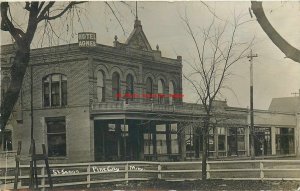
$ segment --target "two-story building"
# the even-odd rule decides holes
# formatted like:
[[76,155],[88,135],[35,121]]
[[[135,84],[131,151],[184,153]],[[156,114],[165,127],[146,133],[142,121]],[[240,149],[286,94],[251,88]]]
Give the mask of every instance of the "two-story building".
[[[107,161],[118,160],[182,160],[201,157],[202,148],[201,119],[204,115],[204,111],[201,105],[182,102],[182,59],[180,55],[173,59],[163,57],[158,46],[153,51],[146,37],[140,21],[136,20],[131,34],[125,43],[119,42],[116,36],[112,46],[89,43],[93,46],[80,46],[79,43],[35,49],[31,50],[30,64],[25,76],[18,103],[10,121],[14,151],[18,141],[22,140],[22,150],[24,154],[28,153],[30,142],[30,129],[32,121],[34,129],[34,138],[39,152],[41,143],[46,143],[49,158],[59,162]],[[208,141],[210,157],[249,156],[249,136],[248,109],[229,107],[225,101],[216,101],[214,107],[218,114],[219,123],[211,129]],[[295,133],[299,128],[299,116],[295,112],[279,111],[255,111],[256,132],[256,155],[294,154],[296,150],[296,142],[299,138]],[[4,45],[1,50],[2,88],[4,92],[9,83],[9,74],[10,64],[13,57],[14,45]],[[31,103],[34,108],[31,112]]]

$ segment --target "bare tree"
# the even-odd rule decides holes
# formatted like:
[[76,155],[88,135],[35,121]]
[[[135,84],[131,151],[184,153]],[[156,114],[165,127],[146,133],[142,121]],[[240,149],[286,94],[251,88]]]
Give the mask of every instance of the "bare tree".
[[[73,26],[73,22],[76,18],[80,22],[80,16],[84,16],[81,10],[84,9],[77,5],[84,3],[84,1],[54,2],[55,1],[43,2],[45,1],[39,2],[35,1],[33,2],[1,2],[1,30],[9,32],[16,45],[15,56],[11,66],[10,77],[11,78],[10,83],[1,100],[1,128],[5,128],[10,116],[17,101],[25,73],[29,63],[30,55],[30,49],[34,38],[38,33],[41,37],[39,41],[43,47],[44,37],[48,38],[50,47],[55,39],[63,40],[58,32],[54,27],[54,21],[59,22],[56,20],[63,19],[68,20],[66,32],[71,31],[71,36],[74,36]],[[118,22],[125,34],[125,31],[122,25],[119,12],[114,2],[105,2],[105,4]],[[18,22],[16,18],[21,16],[18,11],[11,11],[11,9],[16,10],[24,10],[22,21]],[[130,9],[133,14],[133,7],[129,4],[123,1],[122,5]]]
[[300,63],[300,50],[294,47],[285,40],[276,30],[269,21],[265,14],[261,1],[251,1],[251,8],[256,17],[259,24],[271,40],[286,56],[286,57],[291,59],[296,62]]
[[24,15],[26,23],[26,27],[21,27],[20,24],[16,23],[14,19],[16,15],[11,15],[10,7],[13,3],[5,2],[1,2],[1,30],[9,32],[16,44],[15,57],[12,64],[11,69],[11,79],[10,84],[1,101],[1,128],[5,128],[5,127],[14,107],[14,106],[18,99],[19,94],[22,84],[25,73],[29,62],[30,56],[30,48],[38,27],[38,25],[44,21],[45,22],[50,23],[50,21],[55,20],[62,17],[70,12],[74,8],[79,4],[84,2],[74,2],[72,1],[62,5],[60,7],[54,6],[58,3],[54,2],[40,2],[34,1],[32,2],[26,2],[22,3],[14,4],[14,6],[24,6],[24,10],[28,13]]
[[[207,145],[209,133],[209,129],[214,127],[216,123],[217,109],[215,105],[215,101],[221,94],[220,90],[226,87],[225,82],[231,75],[230,70],[233,65],[245,57],[246,57],[247,51],[251,46],[253,41],[244,43],[237,42],[237,30],[245,22],[241,22],[241,16],[235,17],[233,23],[226,21],[225,24],[217,24],[214,18],[208,28],[202,29],[200,38],[190,24],[190,23],[186,15],[185,18],[182,18],[189,34],[195,47],[196,57],[192,63],[188,63],[192,70],[191,74],[183,75],[193,87],[196,93],[198,100],[203,106],[205,113],[200,124],[197,128],[201,128],[203,140],[202,165],[202,178],[204,181],[207,177],[207,159],[208,145]],[[232,29],[232,31],[228,32],[226,31]]]

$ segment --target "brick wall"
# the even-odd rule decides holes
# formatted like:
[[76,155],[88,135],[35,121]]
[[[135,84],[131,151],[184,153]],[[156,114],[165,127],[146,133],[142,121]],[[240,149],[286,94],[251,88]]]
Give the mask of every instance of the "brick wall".
[[[45,118],[50,117],[65,117],[66,121],[66,140],[67,156],[62,158],[53,158],[60,162],[72,162],[93,161],[93,153],[90,152],[92,142],[90,128],[89,99],[90,95],[89,90],[89,63],[87,57],[83,54],[77,54],[77,59],[70,54],[61,55],[57,54],[57,58],[46,55],[42,63],[40,62],[37,57],[32,57],[30,64],[33,65],[33,105],[34,113],[33,118],[34,136],[36,143],[37,151],[41,153],[41,144],[44,143],[47,145],[47,130]],[[21,92],[22,96],[18,99],[21,101],[22,109],[21,113],[23,122],[13,127],[13,144],[15,150],[19,140],[22,140],[22,154],[28,154],[30,143],[30,138],[31,116],[30,118],[31,83],[30,68],[28,68],[23,82],[23,86]],[[48,75],[55,73],[64,74],[67,78],[67,106],[61,107],[43,107],[43,78]]]
[[[47,144],[47,128],[45,118],[50,117],[60,117],[64,116],[66,120],[66,141],[67,155],[66,157],[52,158],[52,160],[58,160],[63,163],[66,162],[74,162],[93,161],[93,153],[90,153],[91,148],[90,125],[88,107],[73,107],[75,108],[61,109],[48,109],[34,110],[34,121],[33,125],[34,129],[34,137],[38,153],[42,152],[41,148],[41,144]],[[17,140],[22,140],[22,154],[26,155],[29,151],[30,143],[30,127],[31,129],[30,111],[23,111],[23,122],[22,126],[14,127],[14,133],[13,135],[14,145],[15,149]]]

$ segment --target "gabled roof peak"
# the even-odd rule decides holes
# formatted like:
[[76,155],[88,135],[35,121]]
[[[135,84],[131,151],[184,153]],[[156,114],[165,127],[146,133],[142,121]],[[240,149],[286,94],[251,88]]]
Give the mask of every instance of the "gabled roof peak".
[[148,41],[144,32],[143,31],[141,23],[141,21],[136,18],[134,25],[134,28],[130,35],[125,43],[127,46],[138,49],[142,50],[146,50],[151,51],[152,49],[149,42]]

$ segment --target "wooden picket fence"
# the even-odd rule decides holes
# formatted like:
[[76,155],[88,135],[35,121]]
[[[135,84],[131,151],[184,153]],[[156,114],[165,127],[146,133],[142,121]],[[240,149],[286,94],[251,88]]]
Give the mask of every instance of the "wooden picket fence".
[[[105,162],[85,163],[63,164],[54,164],[50,165],[53,181],[53,187],[84,187],[89,188],[94,184],[98,184],[114,182],[126,182],[130,181],[157,180],[157,179],[170,181],[197,180],[201,179],[201,162],[159,162],[137,161],[125,161],[123,162]],[[243,180],[300,180],[300,160],[242,160],[238,161],[208,161],[207,170],[207,175],[208,179]],[[15,166],[4,166],[1,163],[0,170],[0,190],[13,189]],[[17,189],[28,188],[29,184],[29,165],[21,165],[20,175]],[[44,165],[38,165],[38,171],[39,187],[43,190],[49,186]]]

